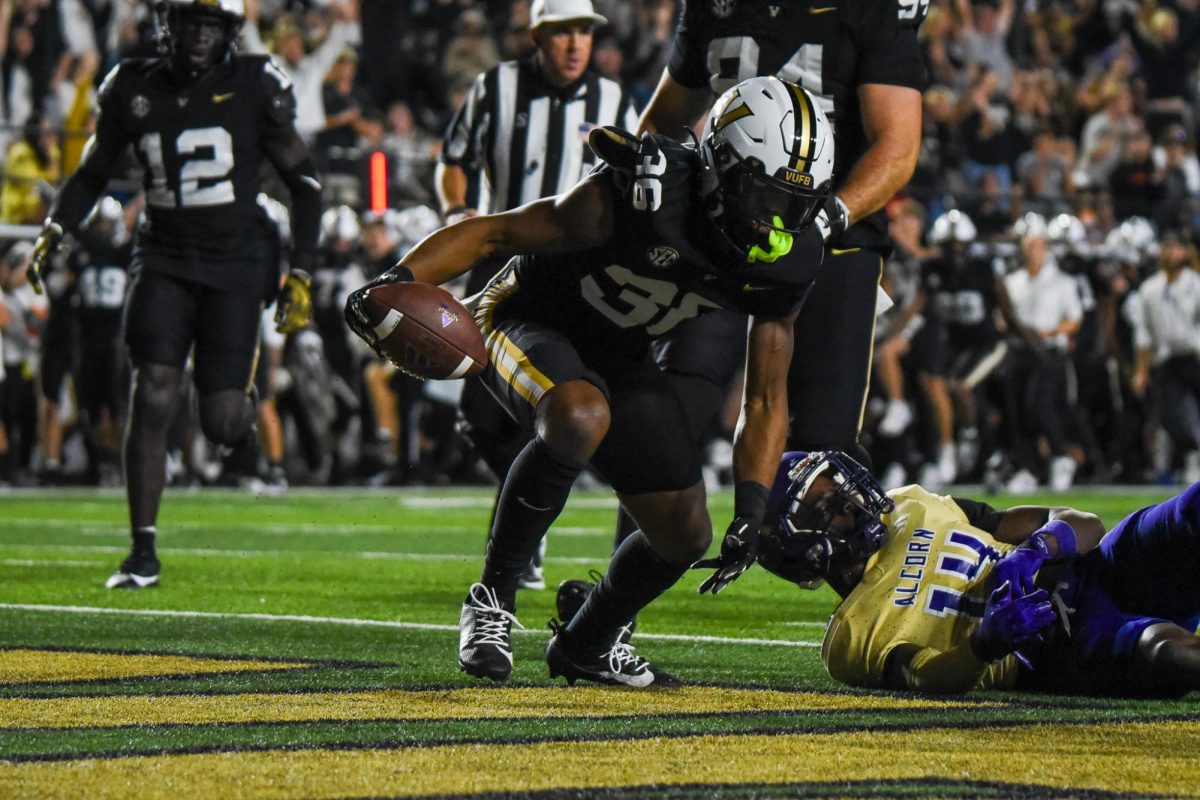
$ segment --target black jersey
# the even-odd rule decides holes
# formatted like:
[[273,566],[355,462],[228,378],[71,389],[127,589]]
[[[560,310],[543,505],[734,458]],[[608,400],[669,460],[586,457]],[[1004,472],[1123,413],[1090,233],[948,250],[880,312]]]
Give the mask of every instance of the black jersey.
[[996,342],[999,337],[996,320],[998,306],[997,283],[1003,273],[1003,267],[987,254],[969,252],[959,257],[943,256],[929,263],[926,281],[926,289],[940,320],[945,327],[951,344],[956,347],[983,346]]
[[[756,263],[715,271],[682,257],[681,253],[712,252],[729,246],[718,240],[719,233],[703,213],[688,215],[689,227],[678,232],[689,240],[681,241],[654,224],[653,214],[635,208],[632,189],[621,172],[605,165],[588,179],[599,182],[611,195],[613,210],[612,236],[602,246],[565,254],[518,256],[512,264],[520,287],[518,309],[566,334],[579,348],[604,359],[640,358],[652,340],[670,332],[676,325],[706,312],[722,308],[765,317],[783,317],[801,305],[814,276],[814,255],[799,245],[773,263]],[[665,175],[688,179],[673,168]]]
[[[685,3],[668,68],[672,77],[683,87],[696,88],[706,85],[719,94],[739,82],[755,76],[773,75],[801,86],[817,97],[835,130],[835,187],[867,148],[857,90],[863,84],[884,84],[923,89],[927,79],[916,30],[924,15],[928,0],[691,0]],[[837,241],[841,244],[874,247],[888,247],[886,216],[881,210],[859,221]]]
[[119,327],[128,281],[128,272],[132,257],[132,242],[115,244],[109,236],[102,236],[86,230],[79,237],[79,246],[71,251],[69,263],[75,279],[75,302],[78,316],[85,332],[99,328],[112,329]]
[[126,59],[109,73],[99,91],[100,114],[96,137],[109,153],[132,144],[144,172],[146,213],[138,234],[139,260],[148,267],[212,286],[260,288],[264,281],[264,245],[274,233],[256,200],[267,140],[284,128],[291,128],[295,104],[289,79],[265,56],[249,55],[233,57],[188,86],[174,82],[167,59]]

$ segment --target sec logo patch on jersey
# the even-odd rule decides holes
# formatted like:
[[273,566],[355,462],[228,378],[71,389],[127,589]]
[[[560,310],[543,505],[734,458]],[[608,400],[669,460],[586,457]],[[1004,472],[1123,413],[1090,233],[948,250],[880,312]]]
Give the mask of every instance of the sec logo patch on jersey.
[[736,0],[712,0],[711,10],[715,16],[723,19],[728,17],[733,14],[736,9]]
[[675,249],[662,245],[658,245],[652,247],[647,250],[646,255],[647,261],[652,265],[659,268],[666,268],[675,264],[679,259],[679,253]]
[[150,102],[145,96],[140,94],[134,96],[130,102],[130,110],[134,117],[141,119],[146,117],[150,112]]

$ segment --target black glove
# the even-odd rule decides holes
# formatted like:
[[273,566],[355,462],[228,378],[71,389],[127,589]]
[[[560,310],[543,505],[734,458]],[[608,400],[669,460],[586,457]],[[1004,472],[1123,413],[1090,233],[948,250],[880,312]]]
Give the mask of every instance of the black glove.
[[379,357],[385,357],[379,347],[379,341],[369,317],[363,308],[363,301],[369,291],[376,286],[392,283],[412,282],[414,278],[412,271],[401,264],[397,264],[350,294],[344,307],[344,318],[349,328],[361,339],[368,344]]
[[710,592],[715,595],[735,580],[753,564],[757,556],[760,529],[765,515],[766,500],[769,494],[769,488],[753,481],[740,481],[735,488],[735,516],[726,531],[718,558],[700,560],[692,565],[692,569],[716,569],[714,573],[702,582],[698,590],[701,594]]
[[43,284],[42,275],[46,270],[50,257],[64,247],[62,241],[64,234],[62,227],[54,221],[47,219],[33,246],[27,265],[27,278],[31,286],[37,294],[43,294]]
[[822,207],[815,217],[813,225],[820,231],[824,243],[836,240],[849,226],[849,212],[847,207],[836,195],[831,192],[826,197]]

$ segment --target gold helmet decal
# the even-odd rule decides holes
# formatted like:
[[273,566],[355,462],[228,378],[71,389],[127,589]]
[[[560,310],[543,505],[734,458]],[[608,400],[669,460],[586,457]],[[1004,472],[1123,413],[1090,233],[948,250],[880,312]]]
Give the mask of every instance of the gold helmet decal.
[[752,109],[744,101],[735,107],[731,108],[735,100],[741,100],[740,92],[735,91],[726,96],[724,107],[719,109],[714,109],[714,116],[717,120],[712,130],[717,131],[736,121],[753,115]]

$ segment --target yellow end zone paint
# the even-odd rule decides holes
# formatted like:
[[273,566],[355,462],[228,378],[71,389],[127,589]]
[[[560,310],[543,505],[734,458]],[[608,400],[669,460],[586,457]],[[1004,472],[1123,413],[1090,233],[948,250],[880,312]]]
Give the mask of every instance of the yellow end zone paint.
[[530,688],[492,689],[469,688],[434,691],[382,690],[355,692],[158,696],[151,695],[74,698],[0,699],[0,728],[73,728],[124,725],[298,722],[314,720],[433,719],[498,719],[528,717],[546,718],[639,716],[786,711],[914,710],[977,707],[962,703],[868,695],[802,693],[698,687],[638,692],[585,687]]
[[1035,726],[1015,728],[923,729],[918,731],[803,735],[712,736],[585,742],[552,742],[530,745],[461,745],[391,750],[334,751],[328,750],[183,755],[0,765],[0,796],[126,798],[132,786],[143,798],[203,796],[230,798],[397,796],[434,793],[455,795],[654,784],[783,783],[935,778],[1127,792],[1154,792],[1177,796],[1197,796],[1195,754],[1200,751],[1200,722]]
[[51,651],[28,649],[0,649],[0,684],[81,681],[158,676],[177,674],[194,674],[293,669],[312,666],[308,664],[215,659],[169,655],[149,655]]

